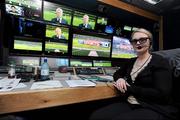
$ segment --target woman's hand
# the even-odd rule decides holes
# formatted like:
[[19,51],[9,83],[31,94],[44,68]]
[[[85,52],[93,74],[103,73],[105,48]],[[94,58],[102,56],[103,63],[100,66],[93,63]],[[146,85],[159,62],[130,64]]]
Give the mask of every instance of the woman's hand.
[[119,90],[123,93],[125,93],[127,90],[127,86],[128,86],[130,85],[126,82],[127,81],[122,78],[119,78],[116,82],[115,81],[113,85]]

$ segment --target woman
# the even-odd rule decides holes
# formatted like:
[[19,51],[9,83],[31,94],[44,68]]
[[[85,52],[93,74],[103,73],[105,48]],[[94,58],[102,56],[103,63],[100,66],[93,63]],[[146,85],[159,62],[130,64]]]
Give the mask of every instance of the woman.
[[150,53],[151,46],[152,42],[152,35],[147,29],[140,28],[133,32],[130,41],[134,49],[137,53],[137,58],[131,58],[128,64],[116,71],[113,76],[115,81],[114,86],[122,93],[125,98],[121,101],[110,105],[100,109],[94,112],[89,120],[169,120],[177,118],[175,115],[177,111],[175,107],[171,106],[172,100],[171,96],[172,82],[170,66],[166,60],[160,56]]

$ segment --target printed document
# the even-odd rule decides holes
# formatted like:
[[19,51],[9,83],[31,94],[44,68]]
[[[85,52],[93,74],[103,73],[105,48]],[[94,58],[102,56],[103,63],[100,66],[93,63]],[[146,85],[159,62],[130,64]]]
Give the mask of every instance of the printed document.
[[97,85],[95,83],[88,80],[66,80],[66,82],[69,86],[70,87],[92,87]]
[[7,77],[6,77],[0,80],[0,92],[3,91],[10,91],[14,89],[19,83],[19,81],[22,79],[11,78],[11,79]]
[[61,81],[55,80],[47,80],[49,81],[45,81],[35,82],[33,83],[30,89],[33,89],[31,90],[36,89],[41,89],[52,88],[56,88],[63,87],[61,83],[59,82]]

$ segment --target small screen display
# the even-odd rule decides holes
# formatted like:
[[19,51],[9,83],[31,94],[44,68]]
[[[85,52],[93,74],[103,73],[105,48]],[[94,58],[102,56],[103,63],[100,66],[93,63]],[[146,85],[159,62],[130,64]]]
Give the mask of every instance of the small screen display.
[[95,27],[96,16],[89,14],[88,14],[81,12],[75,11],[73,18],[73,25],[79,27],[81,29],[94,29]]
[[112,58],[129,58],[136,57],[136,54],[132,46],[129,41],[129,39],[121,37],[118,37],[114,36],[113,38],[112,53]]
[[16,15],[23,16],[30,18],[42,18],[42,0],[7,0],[5,1],[6,3],[6,12],[10,14]]
[[45,20],[58,24],[62,24],[71,25],[72,15],[72,10],[69,8],[65,6],[49,2],[45,1],[44,2],[44,10],[43,14],[44,16],[44,20]]

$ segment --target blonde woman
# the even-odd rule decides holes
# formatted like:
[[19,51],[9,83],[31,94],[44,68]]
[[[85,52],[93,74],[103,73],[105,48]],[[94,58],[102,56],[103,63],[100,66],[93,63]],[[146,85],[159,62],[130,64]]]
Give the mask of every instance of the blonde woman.
[[171,120],[176,118],[177,109],[171,105],[172,101],[171,95],[172,87],[172,80],[171,75],[172,75],[170,67],[167,60],[160,56],[159,55],[151,54],[150,51],[152,43],[152,35],[147,29],[140,28],[133,32],[130,41],[134,49],[137,53],[137,57],[129,60],[128,64],[116,71],[113,76],[115,81],[114,86],[120,91],[123,96],[121,96],[122,101],[110,105],[100,109],[94,112],[89,120]]

